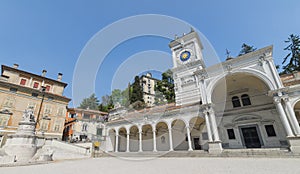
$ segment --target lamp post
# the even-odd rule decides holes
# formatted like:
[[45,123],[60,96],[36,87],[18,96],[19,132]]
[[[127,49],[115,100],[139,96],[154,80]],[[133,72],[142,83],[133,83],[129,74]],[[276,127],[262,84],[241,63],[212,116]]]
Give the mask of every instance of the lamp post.
[[37,124],[39,124],[39,120],[40,114],[44,100],[46,87],[42,86],[41,88],[43,88],[41,90],[42,94],[42,98],[39,109],[38,114],[36,120],[35,128],[37,129]]

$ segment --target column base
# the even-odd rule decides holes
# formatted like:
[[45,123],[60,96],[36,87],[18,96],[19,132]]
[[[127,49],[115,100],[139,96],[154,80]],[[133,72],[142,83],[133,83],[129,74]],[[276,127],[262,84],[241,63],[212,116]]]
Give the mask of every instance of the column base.
[[221,154],[223,149],[222,146],[221,142],[219,141],[215,141],[217,142],[208,142],[209,148],[208,150],[210,154]]
[[290,148],[291,152],[296,153],[300,153],[300,137],[287,137],[287,139],[290,145]]

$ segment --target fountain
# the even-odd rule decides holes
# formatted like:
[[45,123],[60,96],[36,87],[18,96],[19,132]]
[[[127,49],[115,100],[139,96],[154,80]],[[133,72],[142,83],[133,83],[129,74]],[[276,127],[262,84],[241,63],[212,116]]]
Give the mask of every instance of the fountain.
[[22,119],[19,123],[18,129],[16,133],[17,134],[9,135],[8,134],[8,138],[5,145],[4,145],[3,149],[6,155],[3,159],[4,163],[19,162],[29,162],[36,153],[37,151],[37,141],[36,143],[37,138],[35,132],[36,127],[36,123],[34,117],[32,108],[28,108],[30,109],[26,109],[23,115]]

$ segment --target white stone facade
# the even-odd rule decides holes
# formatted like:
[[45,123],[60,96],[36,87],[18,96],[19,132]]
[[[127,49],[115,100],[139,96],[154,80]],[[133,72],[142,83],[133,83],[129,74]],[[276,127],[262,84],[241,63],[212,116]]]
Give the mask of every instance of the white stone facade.
[[300,98],[300,85],[284,86],[275,67],[272,56],[272,45],[207,68],[203,61],[201,40],[193,30],[192,32],[173,41],[169,45],[172,51],[174,66],[173,70],[176,99],[176,104],[156,107],[146,110],[124,114],[123,118],[106,124],[106,140],[102,148],[109,152],[124,152],[163,151],[184,150],[188,151],[197,150],[205,150],[211,153],[222,153],[222,149],[261,148],[288,148],[295,152],[299,152],[299,136],[300,130],[298,121],[296,116],[300,106],[298,102]]

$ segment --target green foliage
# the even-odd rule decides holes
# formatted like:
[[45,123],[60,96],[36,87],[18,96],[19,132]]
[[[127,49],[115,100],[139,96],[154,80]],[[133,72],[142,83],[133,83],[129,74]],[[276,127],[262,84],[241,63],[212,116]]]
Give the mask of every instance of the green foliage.
[[170,103],[175,101],[175,97],[174,86],[173,74],[171,70],[168,70],[162,74],[162,80],[157,82],[156,86],[155,87],[156,94],[155,99],[155,104],[161,105],[159,104],[165,104],[166,102]]
[[255,46],[250,46],[244,43],[243,43],[241,47],[242,48],[238,56],[239,56],[252,52],[256,50],[257,49],[253,47]]
[[98,110],[104,112],[108,112],[109,110],[107,105],[104,105],[101,103],[98,108]]
[[[119,89],[114,89],[111,94],[112,95],[108,95],[102,96],[102,102],[99,106],[98,108],[100,111],[107,112],[112,109],[117,105],[125,106],[129,106],[129,90],[127,87],[126,89],[122,91]],[[130,83],[129,86],[130,88]]]
[[130,93],[130,104],[132,104],[138,101],[144,102],[143,97],[143,93],[142,88],[140,84],[140,78],[137,76],[135,76],[135,79],[133,84],[132,85],[132,91]]
[[122,91],[119,89],[114,89],[112,92],[111,97],[114,105],[119,104],[122,106],[125,106],[127,103],[129,99],[129,90],[127,87],[126,89]]
[[104,96],[102,96],[102,103],[98,106],[98,110],[105,112],[107,112],[111,109],[114,108],[114,103],[112,97],[113,96],[106,95]]
[[291,73],[294,71],[300,71],[300,40],[299,35],[297,35],[291,34],[288,39],[284,42],[289,44],[288,45],[284,50],[288,50],[289,52],[284,59],[282,63],[282,64],[286,64],[284,63],[288,62],[287,64],[283,66],[283,72],[280,73],[283,74]]
[[80,104],[79,108],[84,109],[88,109],[88,108],[92,110],[96,110],[98,109],[99,101],[96,96],[97,95],[93,94],[89,97],[84,99],[83,100]]

